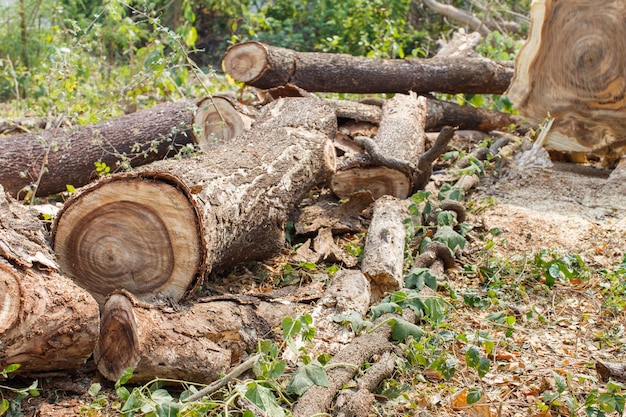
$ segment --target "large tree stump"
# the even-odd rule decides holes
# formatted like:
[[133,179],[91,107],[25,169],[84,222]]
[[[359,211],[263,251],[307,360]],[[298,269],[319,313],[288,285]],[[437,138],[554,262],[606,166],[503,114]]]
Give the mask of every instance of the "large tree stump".
[[43,228],[35,216],[28,212],[26,208],[7,199],[0,185],[0,370],[11,364],[21,364],[20,372],[41,372],[65,369],[79,369],[91,355],[97,339],[99,314],[97,303],[87,292],[56,272],[56,263],[53,255],[46,245]]
[[0,182],[11,195],[23,197],[27,194],[25,187],[36,188],[36,194],[42,196],[65,191],[67,184],[80,187],[98,178],[93,162],[101,161],[114,168],[120,160],[120,155],[125,155],[129,160],[131,166],[140,166],[176,153],[175,147],[192,142],[190,131],[195,104],[187,102],[162,103],[152,108],[96,124],[66,129],[49,129],[39,132],[4,137],[0,136]]
[[582,152],[611,152],[625,147],[624,118],[626,106],[626,76],[623,70],[626,58],[626,24],[626,0],[608,0],[600,3],[590,0],[535,0],[531,8],[531,25],[529,38],[517,56],[515,74],[507,94],[525,117],[539,123],[549,117],[555,119],[545,143],[546,147],[558,150]]
[[283,318],[295,314],[297,304],[289,304],[262,302],[251,297],[242,297],[242,302],[230,301],[216,301],[198,302],[179,311],[166,311],[138,301],[127,293],[113,293],[102,308],[100,337],[93,355],[99,371],[109,380],[116,381],[127,367],[133,369],[132,382],[144,383],[156,377],[176,379],[201,383],[206,383],[216,379],[255,347],[259,337],[266,337],[274,327],[278,326]]
[[212,149],[211,153],[181,161],[165,160],[151,164],[150,171],[117,175],[88,187],[68,201],[57,217],[53,231],[54,248],[63,271],[102,302],[107,294],[116,289],[126,289],[142,300],[165,298],[179,300],[192,292],[206,272],[223,269],[248,259],[264,259],[282,250],[284,244],[283,227],[288,215],[313,186],[325,182],[335,170],[335,154],[331,139],[337,130],[336,118],[331,108],[317,98],[279,100],[265,107],[257,122],[250,131]]
[[272,46],[257,42],[247,42],[230,47],[224,57],[223,64],[226,72],[236,80],[261,89],[268,89],[282,86],[290,83],[310,92],[390,93],[424,92],[501,94],[507,89],[514,71],[510,66],[483,58],[399,59],[374,59],[341,54],[310,52],[300,52]]

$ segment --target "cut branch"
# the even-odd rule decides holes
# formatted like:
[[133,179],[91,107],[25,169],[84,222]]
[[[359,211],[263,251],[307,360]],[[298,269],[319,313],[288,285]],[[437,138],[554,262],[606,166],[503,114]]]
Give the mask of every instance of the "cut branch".
[[349,55],[311,52],[298,52],[257,42],[248,42],[232,46],[226,51],[223,63],[226,72],[236,80],[261,89],[270,89],[291,83],[307,91],[316,92],[387,93],[429,92],[502,94],[506,89],[514,72],[510,66],[483,58],[399,59],[374,59]]

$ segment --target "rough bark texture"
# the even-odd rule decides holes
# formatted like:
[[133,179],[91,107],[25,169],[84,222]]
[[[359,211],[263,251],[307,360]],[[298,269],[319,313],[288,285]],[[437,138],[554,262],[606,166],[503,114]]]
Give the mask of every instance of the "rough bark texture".
[[376,142],[380,151],[383,155],[408,162],[417,165],[419,158],[425,151],[425,130],[427,114],[427,101],[425,97],[413,94],[405,95],[398,94],[384,103],[382,110],[382,116],[376,136]]
[[378,296],[390,291],[394,291],[403,287],[403,273],[404,249],[406,232],[403,222],[408,216],[408,202],[389,196],[385,196],[375,201],[372,220],[366,238],[361,269],[366,276],[371,280],[372,286],[376,287]]
[[[86,286],[94,282],[100,289],[97,296],[101,299],[111,290],[132,287],[133,295],[144,300],[166,297],[179,300],[192,290],[206,271],[227,268],[246,260],[268,258],[283,249],[283,227],[288,215],[313,186],[325,182],[335,170],[335,153],[330,139],[336,132],[336,118],[331,108],[317,98],[280,100],[266,106],[252,130],[236,137],[222,146],[217,146],[209,153],[182,161],[166,160],[152,164],[149,171],[118,176],[93,186],[74,196],[57,218],[54,230],[54,247],[63,271]],[[195,269],[186,267],[183,273],[174,273],[179,263],[195,265]],[[117,198],[124,181],[128,188],[122,199]],[[162,193],[169,187],[171,192],[166,199]],[[186,233],[175,230],[187,224]],[[93,193],[99,193],[104,198],[90,198]],[[95,238],[85,230],[96,232],[100,238]],[[113,260],[115,268],[107,266]],[[199,237],[192,236],[195,228]]]
[[89,294],[56,272],[56,263],[53,255],[45,243],[44,230],[37,218],[24,207],[7,198],[0,185],[0,370],[11,364],[21,364],[20,372],[42,372],[53,370],[80,368],[91,355],[96,342],[98,331],[98,305]]
[[133,368],[132,382],[144,383],[156,377],[176,379],[202,383],[212,382],[255,347],[258,339],[271,333],[272,328],[278,326],[283,317],[296,314],[296,304],[285,304],[261,302],[250,297],[247,304],[230,301],[199,302],[177,311],[168,311],[138,302],[127,293],[115,293],[110,296],[102,308],[100,337],[94,355],[98,370],[109,380],[116,381],[127,367]]
[[[539,0],[533,2],[531,9],[531,27],[528,40],[517,56],[515,75],[507,94],[524,115],[535,122],[542,122],[549,116],[555,119],[545,143],[546,147],[558,150],[586,152],[611,152],[626,146],[626,137],[623,124],[626,105],[626,76],[623,71],[626,54],[626,43],[622,42],[626,35],[626,0],[606,0],[599,8],[597,2],[589,0]],[[607,41],[607,36],[616,41]]]
[[[367,333],[356,338],[352,342],[333,357],[327,364],[328,387],[313,386],[302,396],[294,406],[293,413],[295,417],[309,417],[314,415],[326,413],[329,409],[332,401],[338,391],[356,375],[363,362],[375,355],[391,350],[392,346],[389,340],[391,329],[386,323],[371,333]],[[341,366],[333,367],[334,364],[346,364],[349,366]]]
[[223,63],[226,72],[236,80],[263,89],[278,87],[290,83],[310,92],[390,93],[427,92],[500,94],[507,89],[514,70],[507,65],[481,58],[469,59],[448,58],[424,60],[415,58],[391,60],[373,59],[340,54],[309,52],[298,52],[257,42],[249,42],[232,46],[225,54]]
[[[114,169],[120,160],[120,155],[126,155],[133,166],[143,165],[176,153],[175,146],[193,142],[188,132],[191,126],[194,104],[185,102],[159,104],[152,108],[93,125],[64,129],[49,129],[41,132],[10,136],[0,137],[0,182],[11,195],[23,197],[28,193],[22,190],[26,187],[37,185],[36,195],[42,196],[65,191],[67,183],[79,188],[97,178],[94,163],[100,160]],[[136,144],[140,144],[140,150],[133,149]]]

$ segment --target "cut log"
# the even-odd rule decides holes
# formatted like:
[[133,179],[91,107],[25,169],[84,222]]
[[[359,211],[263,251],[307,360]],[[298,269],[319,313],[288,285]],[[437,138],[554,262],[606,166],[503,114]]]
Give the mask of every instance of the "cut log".
[[[622,40],[626,35],[626,2],[622,0],[606,0],[599,8],[597,2],[589,0],[568,1],[564,0],[535,0],[531,8],[531,25],[529,38],[518,54],[514,78],[506,93],[524,116],[535,122],[541,122],[550,117],[555,119],[545,143],[546,148],[567,151],[608,153],[626,147],[626,136],[623,123],[626,106],[626,76],[623,71],[626,54],[626,44]],[[617,40],[607,42],[607,38]]]
[[404,286],[403,274],[404,254],[406,232],[403,221],[409,217],[407,200],[402,200],[389,196],[385,196],[374,202],[373,215],[364,246],[361,270],[370,280],[372,285],[372,291],[379,300],[387,292],[398,290]]
[[23,206],[7,198],[0,185],[0,370],[11,364],[21,364],[18,373],[34,373],[57,370],[80,368],[91,355],[97,339],[99,318],[98,304],[86,291],[78,287],[70,280],[58,274],[54,257],[45,242],[43,227],[34,215]]
[[290,83],[311,92],[378,93],[393,93],[424,92],[501,94],[506,90],[513,74],[513,69],[509,64],[498,63],[484,58],[400,59],[376,59],[340,54],[309,52],[299,52],[288,49],[280,48],[257,42],[248,42],[231,46],[225,54],[223,64],[226,72],[236,80],[261,89],[275,88]]
[[216,96],[207,98],[198,102],[196,111],[193,118],[193,135],[194,141],[200,148],[203,152],[210,152],[210,149],[215,146],[220,142],[226,141],[250,129],[252,123],[256,116],[256,110],[251,107],[242,105],[235,100],[225,96]]
[[[482,109],[429,98],[427,104],[427,110],[425,130],[431,132],[435,131],[439,132],[444,126],[455,126],[462,130],[476,130],[488,132],[520,125],[522,121],[519,116],[493,110]],[[329,100],[330,104],[334,107],[339,118],[346,118],[358,121],[364,121],[379,124],[382,116],[382,110],[375,105],[343,100]],[[384,104],[385,100],[380,100],[380,107]]]
[[0,182],[11,195],[23,197],[27,194],[25,187],[36,188],[35,193],[42,196],[65,191],[67,183],[78,188],[98,178],[93,162],[102,161],[114,169],[121,160],[124,154],[131,166],[138,166],[163,158],[167,155],[175,156],[176,151],[174,147],[193,142],[189,133],[195,104],[186,102],[161,104],[149,109],[91,125],[67,129],[49,129],[41,132],[0,137]]
[[223,270],[246,260],[267,258],[281,251],[284,245],[283,226],[289,214],[312,187],[328,180],[335,168],[335,152],[329,137],[333,137],[337,129],[335,113],[318,98],[283,99],[266,106],[252,129],[213,149],[207,154],[181,161],[165,160],[152,164],[149,171],[117,175],[86,188],[69,200],[56,219],[53,231],[54,248],[63,272],[89,290],[100,303],[114,289],[126,289],[142,300],[168,298],[179,300],[192,293],[206,272]]
[[[386,194],[406,199],[415,189],[415,182],[418,174],[417,169],[420,155],[424,153],[426,136],[424,130],[426,119],[426,98],[422,96],[400,94],[385,102],[382,111],[381,121],[374,140],[364,137],[357,137],[367,152],[366,168],[361,167],[362,162],[357,160],[356,165],[349,165],[337,172],[331,183],[331,187],[338,196],[344,198],[363,188],[372,192],[374,199]],[[377,179],[373,174],[382,175]]]
[[133,370],[132,382],[144,383],[157,377],[205,383],[215,380],[232,365],[238,363],[246,353],[253,350],[260,336],[267,336],[274,327],[278,326],[284,317],[296,314],[296,304],[269,303],[250,298],[248,305],[229,301],[198,302],[180,311],[166,311],[138,301],[127,293],[119,292],[111,295],[102,308],[100,337],[93,355],[99,371],[109,380],[116,381],[127,367]]
[[34,269],[18,270],[0,262],[0,339],[2,346],[0,353],[0,370],[11,364],[20,364],[19,373],[32,373],[81,368],[92,354],[98,335],[99,312],[98,305],[88,292],[78,287],[70,280],[53,271],[47,272]]

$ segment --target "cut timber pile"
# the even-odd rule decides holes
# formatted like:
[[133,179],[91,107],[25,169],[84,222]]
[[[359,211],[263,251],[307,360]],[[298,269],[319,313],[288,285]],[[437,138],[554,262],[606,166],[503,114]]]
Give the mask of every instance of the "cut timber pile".
[[186,160],[184,164],[174,160],[159,161],[143,172],[116,175],[87,188],[68,201],[56,220],[53,237],[55,250],[62,270],[92,293],[101,304],[110,292],[117,289],[126,289],[142,300],[152,301],[156,298],[179,300],[192,293],[206,272],[228,267],[249,259],[264,259],[277,253],[283,248],[283,227],[289,213],[314,185],[326,182],[335,169],[335,155],[331,140],[336,131],[336,119],[331,108],[317,98],[280,100],[266,107],[252,130],[230,140],[226,146],[215,147],[211,153]]
[[[1,139],[7,146],[19,143],[17,151],[30,156],[29,166],[12,151],[0,154],[0,183],[6,182],[14,195],[30,184],[38,196],[64,190],[67,183],[83,187],[94,175],[94,160],[115,166],[115,154],[130,152],[138,141],[150,157],[131,161],[138,165],[154,160],[150,165],[94,181],[71,195],[55,219],[51,239],[55,254],[42,258],[36,252],[16,252],[0,268],[0,284],[6,288],[0,311],[8,312],[0,327],[3,344],[16,342],[26,334],[46,335],[38,346],[62,333],[64,343],[40,349],[52,365],[42,366],[38,359],[14,353],[1,364],[20,361],[30,370],[78,368],[92,352],[97,368],[105,378],[116,381],[125,369],[133,368],[133,382],[144,382],[158,377],[209,383],[253,351],[260,337],[269,337],[284,317],[310,310],[320,339],[315,348],[338,354],[336,361],[353,363],[354,369],[337,368],[331,375],[331,386],[320,394],[325,400],[303,399],[296,414],[325,411],[337,388],[347,384],[363,361],[384,350],[383,376],[393,370],[388,328],[354,341],[355,333],[333,321],[336,315],[354,311],[365,315],[371,302],[403,286],[402,268],[407,197],[429,183],[435,161],[447,148],[457,127],[487,131],[519,123],[516,117],[443,102],[414,92],[503,92],[512,76],[512,67],[480,58],[444,57],[427,60],[371,60],[340,55],[300,53],[256,43],[231,48],[225,58],[227,70],[239,71],[247,53],[268,65],[248,84],[266,87],[264,102],[247,106],[227,96],[215,96],[192,103],[167,104],[107,122],[73,129],[57,129]],[[284,250],[284,224],[316,186],[331,197],[334,219],[325,224],[300,218],[298,229],[309,238],[297,255],[354,268],[359,260],[334,241],[333,233],[366,229],[361,221],[377,197],[361,269],[339,271],[316,306],[226,294],[197,300],[199,286],[210,287],[209,278],[248,260],[264,260]],[[23,287],[56,301],[38,310],[31,324],[6,325],[22,314],[16,307]],[[373,99],[362,102],[320,99],[308,91],[364,92],[357,87],[373,92],[404,92],[388,100]],[[172,153],[172,145],[196,143],[201,151],[187,158],[154,161]],[[52,259],[45,272],[15,261],[20,259]],[[361,395],[372,401],[375,384],[363,383]],[[72,330],[58,330],[61,312]],[[8,239],[1,249],[22,247]],[[429,141],[426,131],[439,131],[437,138]],[[48,287],[53,281],[65,299]],[[27,178],[15,179],[18,171],[28,172]],[[58,352],[67,362],[50,358]],[[153,154],[147,149],[152,145],[159,149]],[[37,310],[26,303],[21,309]]]

